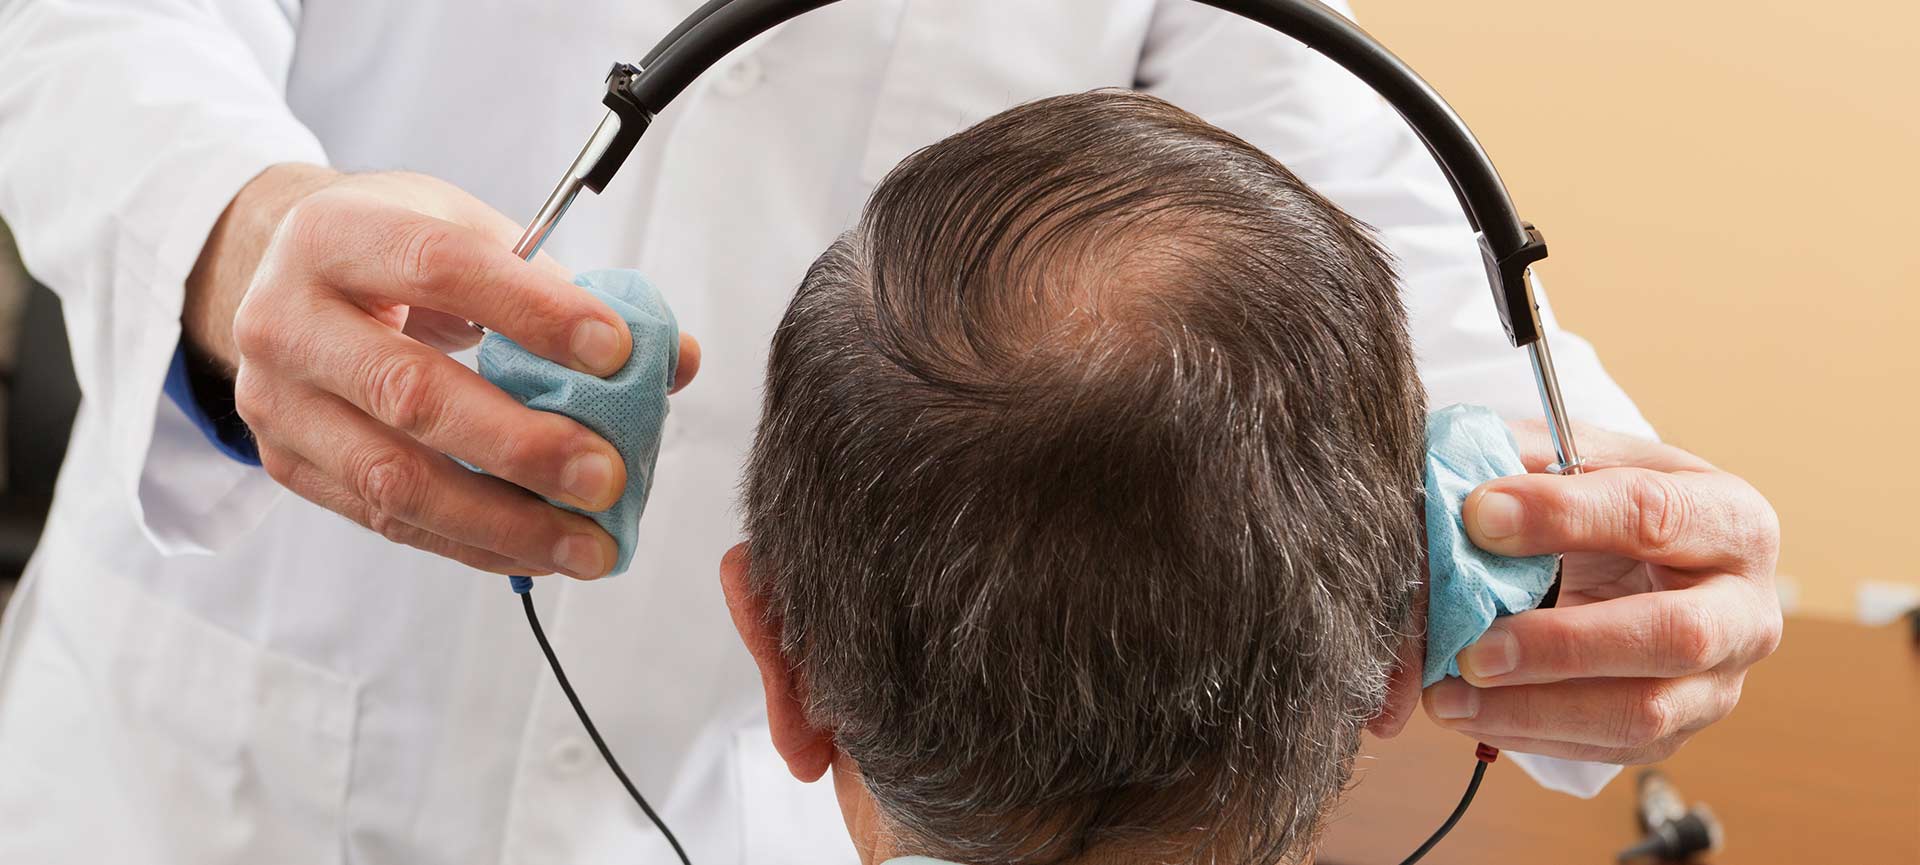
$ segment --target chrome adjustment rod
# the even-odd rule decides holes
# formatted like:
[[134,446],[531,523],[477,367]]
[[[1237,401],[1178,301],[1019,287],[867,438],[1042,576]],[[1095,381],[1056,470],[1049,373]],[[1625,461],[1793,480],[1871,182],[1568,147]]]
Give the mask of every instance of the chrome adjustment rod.
[[[606,78],[607,90],[603,102],[609,109],[559,182],[541,206],[513,248],[513,254],[529,262],[545,244],[582,190],[600,193],[629,156],[642,135],[651,124],[653,115],[631,97],[630,89],[643,73],[641,67],[619,62],[613,66]],[[471,321],[473,329],[484,333],[486,327]]]

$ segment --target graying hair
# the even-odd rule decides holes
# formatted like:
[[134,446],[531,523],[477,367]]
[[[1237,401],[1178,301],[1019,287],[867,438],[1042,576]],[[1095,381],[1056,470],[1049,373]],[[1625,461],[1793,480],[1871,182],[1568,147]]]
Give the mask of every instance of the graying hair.
[[906,849],[974,864],[1061,862],[1095,850],[1149,860],[1271,862],[1304,853],[1348,778],[1363,723],[1378,711],[1423,562],[1420,508],[1423,404],[1391,263],[1368,231],[1255,147],[1157,99],[1122,91],[1099,91],[1024,104],[910,156],[877,187],[860,222],[811,266],[772,343],[763,414],[743,491],[755,591],[766,600],[813,723],[831,731]]

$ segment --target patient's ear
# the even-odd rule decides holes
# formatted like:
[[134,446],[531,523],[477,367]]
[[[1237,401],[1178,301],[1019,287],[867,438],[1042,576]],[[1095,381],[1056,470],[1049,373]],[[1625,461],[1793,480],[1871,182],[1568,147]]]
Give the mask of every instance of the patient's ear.
[[1394,737],[1402,731],[1420,704],[1422,693],[1420,682],[1423,670],[1424,638],[1407,638],[1400,650],[1388,684],[1387,698],[1379,714],[1368,722],[1367,730],[1377,737],[1384,739]]
[[831,734],[811,726],[805,718],[804,703],[791,669],[780,649],[779,623],[769,615],[763,599],[751,590],[751,560],[745,543],[736,545],[726,553],[721,564],[721,583],[734,625],[758,667],[761,676],[773,742],[794,776],[805,783],[819,779],[833,763],[836,753]]
[[1396,650],[1396,661],[1389,680],[1387,697],[1380,713],[1367,723],[1367,730],[1381,739],[1391,738],[1399,734],[1419,707],[1422,694],[1420,683],[1423,676],[1426,639],[1427,586],[1423,583],[1415,592],[1414,607],[1410,616],[1410,629],[1413,635],[1403,638]]

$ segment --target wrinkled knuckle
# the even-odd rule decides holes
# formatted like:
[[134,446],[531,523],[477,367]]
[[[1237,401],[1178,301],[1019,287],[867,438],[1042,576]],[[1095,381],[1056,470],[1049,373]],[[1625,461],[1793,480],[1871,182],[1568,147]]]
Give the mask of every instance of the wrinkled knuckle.
[[537,284],[506,293],[507,297],[517,302],[520,308],[513,311],[526,320],[548,323],[550,327],[566,329],[570,333],[570,325],[594,315],[584,292],[579,292],[579,297],[570,297],[559,292],[542,289]]
[[279,328],[275,327],[272,317],[261,313],[257,308],[257,302],[243,303],[236,311],[231,332],[236,348],[242,356],[258,356],[271,351],[277,341]]
[[263,428],[271,412],[274,390],[259,372],[243,364],[235,373],[234,386],[235,411],[249,426],[258,429]]
[[1661,683],[1646,689],[1639,697],[1628,704],[1621,723],[1621,744],[1631,749],[1643,749],[1651,747],[1665,738],[1672,732],[1675,713],[1670,690]]
[[407,230],[401,242],[399,266],[401,278],[411,285],[422,288],[432,285],[439,275],[460,266],[457,241],[452,232],[445,226],[430,222],[424,222]]
[[391,512],[379,507],[368,508],[364,515],[367,528],[389,541],[404,544],[413,545],[415,540],[412,536],[408,524],[393,516]]
[[1777,603],[1771,606],[1761,622],[1756,641],[1756,661],[1771,656],[1781,644],[1784,634],[1784,617]]
[[1750,503],[1748,518],[1743,521],[1745,530],[1744,545],[1755,560],[1770,563],[1777,562],[1781,540],[1781,529],[1779,517],[1771,502],[1760,492],[1743,481]]
[[426,480],[425,467],[411,455],[398,451],[382,451],[367,459],[357,475],[358,494],[373,512],[380,512],[386,515],[410,513],[425,488]]
[[1710,720],[1716,722],[1729,716],[1737,706],[1742,696],[1744,676],[1736,676],[1720,687],[1713,689],[1710,707]]
[[1683,540],[1691,522],[1692,499],[1672,476],[1661,473],[1647,473],[1642,475],[1633,490],[1633,501],[1638,514],[1638,539],[1642,548],[1652,554],[1658,554],[1672,549]]
[[1481,694],[1482,714],[1487,714],[1491,708],[1495,714],[1504,714],[1509,722],[1518,730],[1536,730],[1549,729],[1558,720],[1553,707],[1539,698],[1537,693],[1522,688],[1511,696],[1500,694],[1498,689],[1489,689]]
[[1592,651],[1591,634],[1584,632],[1578,624],[1564,619],[1548,617],[1535,619],[1526,623],[1524,631],[1516,630],[1516,626],[1509,626],[1509,631],[1515,634],[1516,639],[1524,637],[1524,655],[1529,669],[1537,669],[1543,672],[1577,672],[1588,668]]
[[367,400],[372,411],[391,427],[418,434],[434,416],[432,370],[428,359],[410,354],[399,354],[372,365],[366,386]]
[[558,420],[545,420],[543,415],[543,423],[527,425],[522,434],[508,436],[498,449],[500,464],[496,469],[499,474],[530,484],[551,464],[556,462],[553,455],[557,453],[567,440]]
[[283,245],[303,255],[313,253],[323,248],[329,236],[334,232],[339,204],[326,194],[314,194],[306,197],[295,203],[285,214],[275,232],[275,245]]
[[1720,623],[1712,610],[1699,603],[1674,603],[1663,606],[1658,637],[1662,655],[1660,667],[1671,674],[1688,674],[1706,671],[1716,666],[1721,658]]

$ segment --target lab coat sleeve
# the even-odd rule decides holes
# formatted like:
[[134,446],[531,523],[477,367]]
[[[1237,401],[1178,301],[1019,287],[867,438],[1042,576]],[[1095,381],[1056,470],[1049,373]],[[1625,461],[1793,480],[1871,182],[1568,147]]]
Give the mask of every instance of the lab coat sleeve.
[[60,295],[83,401],[82,422],[105,426],[87,440],[106,443],[105,451],[68,457],[97,462],[164,552],[208,552],[253,526],[279,489],[263,472],[227,459],[201,436],[161,392],[179,337],[184,283],[213,224],[240,187],[268,166],[285,162],[326,163],[322,146],[286,107],[284,92],[298,9],[294,0],[0,1],[0,215],[12,229],[29,272]]
[[[1399,115],[1362,82],[1305,47],[1262,26],[1185,0],[1169,0],[1158,5],[1140,64],[1139,85],[1238,134],[1273,155],[1321,193],[1374,227],[1398,261],[1420,372],[1433,407],[1462,402],[1485,404],[1509,418],[1539,417],[1541,410],[1526,353],[1510,346],[1499,323],[1475,237],[1442,172]],[[1581,420],[1648,438],[1654,433],[1630,399],[1609,377],[1589,343],[1559,328],[1548,311],[1548,333],[1569,411]],[[1620,772],[1620,767],[1515,754],[1513,760],[1547,788],[1592,797]],[[1352,14],[1343,2],[1334,3],[1344,14]]]

